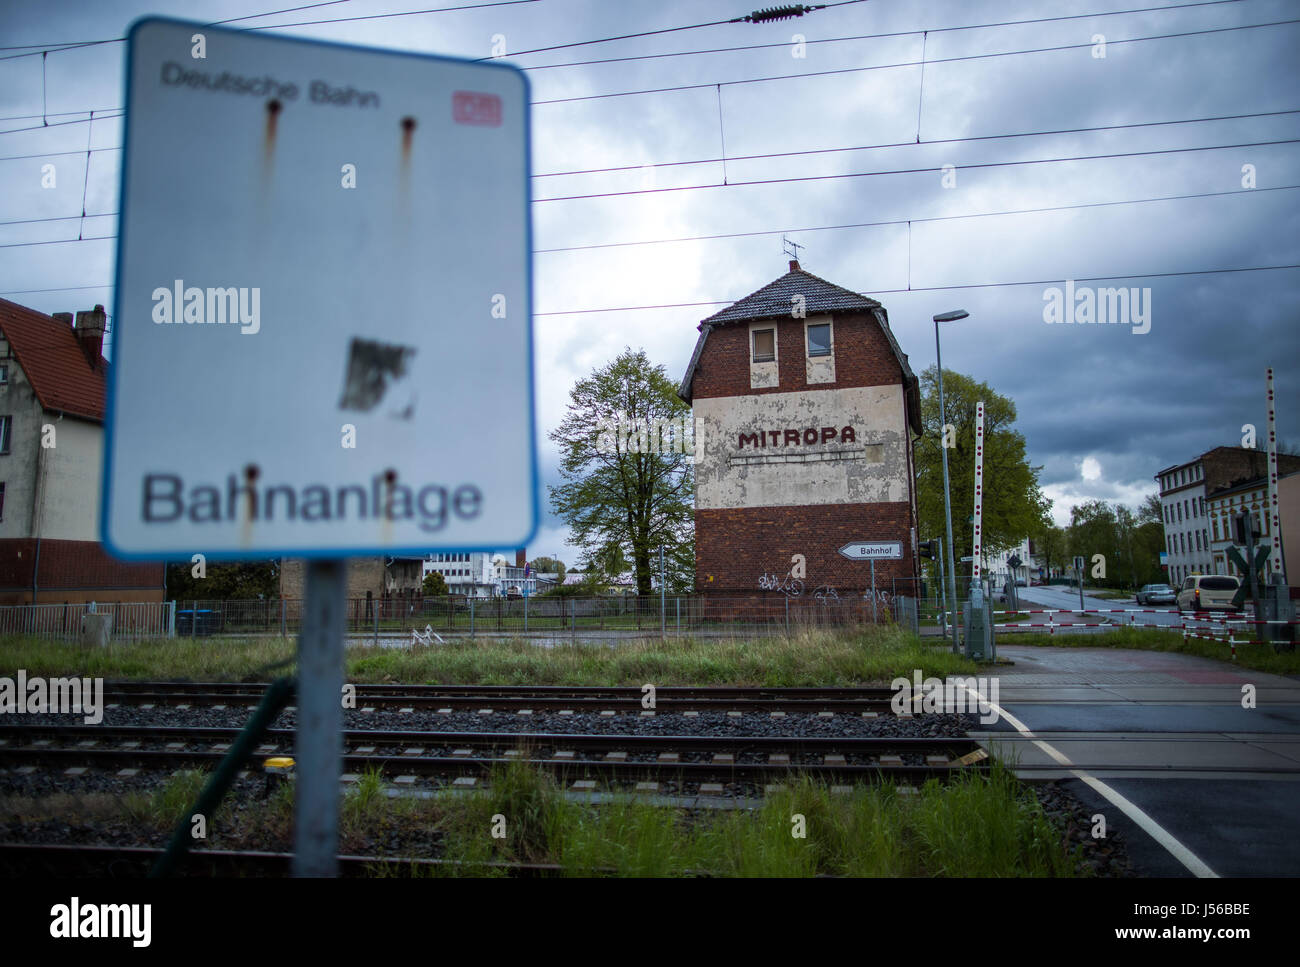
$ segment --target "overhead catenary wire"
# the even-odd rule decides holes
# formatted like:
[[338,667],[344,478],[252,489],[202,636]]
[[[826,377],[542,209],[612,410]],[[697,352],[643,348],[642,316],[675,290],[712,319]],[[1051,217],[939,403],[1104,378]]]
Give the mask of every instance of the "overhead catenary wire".
[[[1232,274],[1252,272],[1300,269],[1300,263],[1274,265],[1143,273],[1120,275],[1077,276],[1072,279],[1076,282],[1093,282],[1182,277],[1217,274]],[[871,294],[901,294],[923,292],[1060,284],[1061,278],[1025,280],[979,283],[964,283],[935,286],[920,286],[909,289],[873,289]],[[638,306],[608,307],[590,309],[535,312],[533,316],[553,316],[698,307],[735,304],[736,299]]]
[[[934,27],[830,38],[807,39],[802,42],[807,46],[866,40],[887,39],[912,36],[926,32],[940,33],[1048,23],[1072,20],[1101,18],[1151,12],[1159,12],[1240,3],[1245,0],[1197,0],[1197,2],[1125,9],[1121,10],[964,25]],[[647,60],[791,47],[789,40],[773,43],[741,45],[730,47],[665,52],[552,64],[520,66],[525,72]]]
[[[719,85],[734,86],[783,80],[800,79],[921,66],[922,61],[903,61],[887,64],[845,68],[724,81],[691,84],[532,101],[531,106],[543,106],[553,104],[696,90]],[[1296,24],[1300,22],[1300,17],[1263,23],[1187,31],[1133,38],[1107,39],[1108,46],[1205,35]],[[1093,48],[1093,42],[1089,42],[1009,51],[962,55],[931,59],[929,64],[952,63],[1003,57]]]
[[[1235,274],[1251,272],[1300,269],[1300,263],[1163,272],[1151,272],[1121,275],[1075,276],[1072,281],[1084,282],[1166,278],[1219,274]],[[872,294],[899,294],[911,292],[946,291],[969,289],[998,288],[1034,285],[1052,285],[1062,282],[1060,278],[1049,279],[953,284],[937,286],[922,286],[909,289],[872,289]],[[734,304],[738,299],[730,299],[638,306],[606,307],[589,309],[534,312],[533,316],[552,316],[683,308]],[[0,298],[9,295],[70,291],[86,289],[112,289],[112,284],[1,291]]]
[[[1275,111],[1146,122],[1139,122],[1042,131],[1032,131],[950,138],[931,139],[919,142],[923,146],[1009,139],[1083,133],[1185,124],[1272,117],[1300,113],[1300,108]],[[746,155],[732,155],[725,159],[733,162],[806,156],[864,150],[913,147],[918,143],[906,141],[842,147],[761,153]],[[646,168],[674,167],[717,163],[721,158],[702,158],[680,161],[618,166],[534,174],[533,178],[543,178],[642,170]],[[9,160],[0,156],[0,161]]]
[[[0,46],[0,51],[34,49],[39,53],[41,48],[46,48],[45,52],[57,49],[125,41],[125,38],[110,38],[91,41],[59,42],[44,44],[36,44]],[[348,2],[353,0],[322,0],[320,2],[256,14],[247,15],[226,20],[212,22],[206,25],[212,26],[252,19],[258,19],[262,17]]]
[[[709,87],[732,86],[787,80],[794,80],[843,74],[921,66],[922,61],[904,61],[894,63],[752,78],[745,78],[629,91],[575,96],[529,102],[532,107],[555,104],[704,89]],[[1135,43],[1296,24],[1300,22],[1299,18],[1257,24],[1239,25],[1140,37],[1108,40],[1109,45]],[[1090,41],[1085,43],[929,59],[928,63],[935,64],[1091,48],[1094,44]],[[40,130],[42,125],[25,128],[2,130],[0,134]],[[60,123],[67,124],[86,123],[86,119]],[[1237,0],[1213,0],[1213,2],[1237,2]],[[914,34],[921,31],[907,31],[904,35]],[[112,108],[114,112],[124,108]],[[479,60],[494,60],[490,57]]]
[[[534,199],[534,203],[581,200],[709,189],[750,187],[763,185],[838,180],[908,174],[920,174],[942,172],[945,166],[927,166],[927,167],[761,179],[724,184],[716,183],[581,194]],[[1122,158],[1147,157],[1157,155],[1281,145],[1300,143],[1300,139],[1280,139],[1270,141],[1160,149],[1130,152],[1119,152],[1065,157],[962,164],[960,168],[966,171],[978,169]]]
[[[703,158],[552,172],[532,173],[531,178],[561,177],[697,165],[714,164],[728,160],[732,162],[795,157],[916,146],[917,142],[901,141],[839,147],[760,153],[712,158]],[[925,139],[919,145],[955,144],[1008,139],[1135,129],[1139,128],[1273,117],[1300,113],[1300,108],[1273,111],[1091,126],[1041,131],[1025,131],[951,138]],[[0,162],[57,157],[83,154],[81,149],[63,151],[38,152],[22,155],[0,156]],[[121,151],[122,145],[91,148],[93,152]],[[0,225],[20,223],[11,221]]]
[[[252,26],[238,29],[251,31],[344,22],[359,20],[383,19],[424,14],[470,10],[480,7],[496,7],[539,2],[541,0],[490,0],[481,3],[384,14],[282,24]],[[117,37],[91,41],[44,45],[43,49],[34,49],[27,52],[0,57],[0,61],[22,58],[40,53],[55,53],[107,44],[125,42],[127,38]],[[323,2],[277,11],[249,15],[201,24],[201,26],[218,26],[303,9],[352,1],[348,0],[327,0]],[[0,47],[0,50],[15,49],[36,45],[22,45],[18,47]]]
[[[616,242],[598,243],[533,250],[533,254],[547,254],[563,252],[741,238],[790,233],[843,230],[859,228],[883,227],[980,218],[1035,214],[1095,208],[1253,194],[1300,189],[1300,185],[1249,188],[1128,199],[947,215],[914,217],[820,226],[809,226]],[[0,249],[115,239],[117,234],[81,239],[59,239],[0,244]],[[50,218],[0,222],[0,226],[38,222],[73,220],[84,216],[59,216]],[[86,218],[117,216],[119,212],[86,214]]]
[[1247,189],[1243,188],[1224,191],[1202,192],[1163,196],[981,212],[873,221],[832,225],[791,227],[775,229],[587,244],[550,248],[534,249],[532,254],[546,254],[573,251],[744,238],[783,234],[846,230],[861,228],[885,227],[916,223],[923,223],[1043,213],[1218,197],[1300,189],[1299,184]]

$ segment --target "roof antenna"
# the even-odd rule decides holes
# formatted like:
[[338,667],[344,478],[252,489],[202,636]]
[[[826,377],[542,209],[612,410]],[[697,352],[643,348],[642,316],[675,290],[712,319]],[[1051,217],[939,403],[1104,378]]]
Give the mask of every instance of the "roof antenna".
[[784,233],[782,237],[783,249],[783,253],[789,256],[797,262],[799,258],[798,249],[807,247],[789,240]]

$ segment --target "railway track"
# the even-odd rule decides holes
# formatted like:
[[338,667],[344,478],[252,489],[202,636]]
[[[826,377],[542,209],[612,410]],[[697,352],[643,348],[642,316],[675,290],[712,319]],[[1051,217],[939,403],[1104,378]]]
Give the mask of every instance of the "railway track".
[[[467,709],[605,711],[719,711],[809,713],[826,712],[891,714],[893,690],[879,687],[799,688],[684,687],[676,686],[655,687],[652,706],[647,707],[650,696],[638,687],[355,684],[356,708],[410,708],[414,710]],[[104,701],[109,705],[156,706],[227,706],[256,705],[268,685],[261,683],[186,683],[114,681],[105,683]]]
[[[829,782],[871,782],[886,779],[910,784],[950,776],[955,768],[983,760],[977,742],[963,737],[755,736],[529,733],[523,732],[439,732],[375,729],[345,730],[343,768],[354,776],[369,770],[410,783],[420,778],[469,787],[504,763],[525,761],[563,780],[618,786],[633,782],[669,781],[676,790],[708,783],[756,788],[798,773]],[[142,770],[216,766],[239,734],[238,728],[35,724],[0,726],[0,767],[28,772],[55,769],[76,777],[91,769],[132,777]],[[266,758],[293,754],[294,729],[268,729],[250,764],[255,768]]]
[[[131,879],[146,877],[163,852],[160,848],[85,845],[0,843],[0,878],[43,876]],[[237,850],[192,849],[179,869],[180,875],[206,877],[287,876],[291,873],[293,857],[291,853]],[[458,861],[425,858],[401,858],[381,856],[339,855],[338,859],[340,875],[346,877],[430,875],[442,869],[464,866]],[[565,873],[559,864],[492,862],[475,863],[471,869],[500,871],[512,877],[555,877]]]

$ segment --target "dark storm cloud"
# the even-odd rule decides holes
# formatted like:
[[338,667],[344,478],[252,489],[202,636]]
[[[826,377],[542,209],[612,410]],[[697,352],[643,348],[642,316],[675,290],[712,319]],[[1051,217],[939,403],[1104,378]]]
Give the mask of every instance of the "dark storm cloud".
[[[1147,6],[1118,0],[1072,0],[1058,4],[876,0],[766,26],[735,25],[519,57],[522,66],[758,44],[766,49],[531,71],[533,96],[542,100],[642,89],[704,85],[694,90],[542,105],[534,110],[534,167],[539,173],[629,165],[636,170],[535,180],[538,197],[955,165],[957,187],[944,189],[938,172],[693,190],[534,205],[538,248],[749,232],[760,236],[543,254],[536,256],[537,307],[547,311],[738,299],[785,272],[781,230],[911,219],[914,224],[799,232],[804,267],[838,284],[880,298],[917,372],[934,363],[932,314],[962,306],[972,317],[943,329],[943,361],[1016,401],[1029,455],[1067,520],[1069,503],[1095,497],[1136,503],[1158,469],[1240,439],[1243,423],[1263,428],[1264,369],[1277,367],[1279,435],[1300,440],[1300,323],[1296,311],[1297,270],[1127,278],[1119,276],[1300,263],[1300,207],[1294,190],[938,222],[931,217],[1239,190],[1243,165],[1254,165],[1258,189],[1300,184],[1296,144],[981,168],[977,164],[1300,138],[1300,115],[954,143],[916,142],[1296,109],[1298,26],[1288,25],[1128,43],[1123,39],[1258,24],[1296,17],[1292,2],[1260,0],[979,30],[934,32],[936,28]],[[637,5],[570,1],[474,12],[294,29],[285,33],[483,57],[497,33],[512,51],[736,16],[743,9],[728,0]],[[685,369],[705,308],[538,317],[536,328],[544,480],[555,482],[557,457],[544,435],[559,422],[571,384],[627,347],[643,348],[676,379]],[[0,14],[0,34],[9,44],[116,36],[146,8],[120,0],[97,6],[52,3]],[[0,250],[0,291],[109,281],[113,242]],[[1043,321],[1044,289],[1106,275],[1081,285],[1151,289],[1150,332],[1136,336],[1129,325],[1049,325]],[[121,44],[50,56],[47,96],[50,112],[121,106]],[[60,161],[60,188],[43,192],[33,163],[0,162],[0,221],[81,212],[81,161],[72,155]],[[40,58],[0,62],[0,114],[40,112]],[[924,29],[927,65],[918,132],[919,67],[905,67],[747,84],[732,81],[913,62],[921,55],[921,35],[810,45],[796,58],[796,33],[811,40]],[[86,148],[86,127],[0,137],[0,155]],[[118,154],[94,154],[86,210],[115,211]],[[75,222],[0,227],[0,243],[75,237],[82,226]],[[109,301],[109,290],[14,296],[45,312]],[[1091,43],[1105,34],[1105,59],[1089,48],[947,62],[944,58]],[[743,161],[736,156],[895,143],[904,146]],[[93,145],[120,144],[119,121],[95,124]],[[246,5],[213,2],[202,9],[212,20],[249,13]],[[112,234],[113,219],[88,224],[86,234]],[[356,2],[349,13],[384,12],[380,6]],[[640,166],[679,161],[702,163],[650,170]],[[193,17],[177,3],[162,9]]]

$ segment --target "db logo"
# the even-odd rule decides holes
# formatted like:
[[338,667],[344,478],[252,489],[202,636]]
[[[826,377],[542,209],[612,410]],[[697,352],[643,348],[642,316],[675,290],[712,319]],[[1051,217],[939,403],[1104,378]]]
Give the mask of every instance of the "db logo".
[[458,91],[453,93],[453,119],[455,123],[488,126],[499,126],[502,122],[502,102],[500,97],[494,94]]

